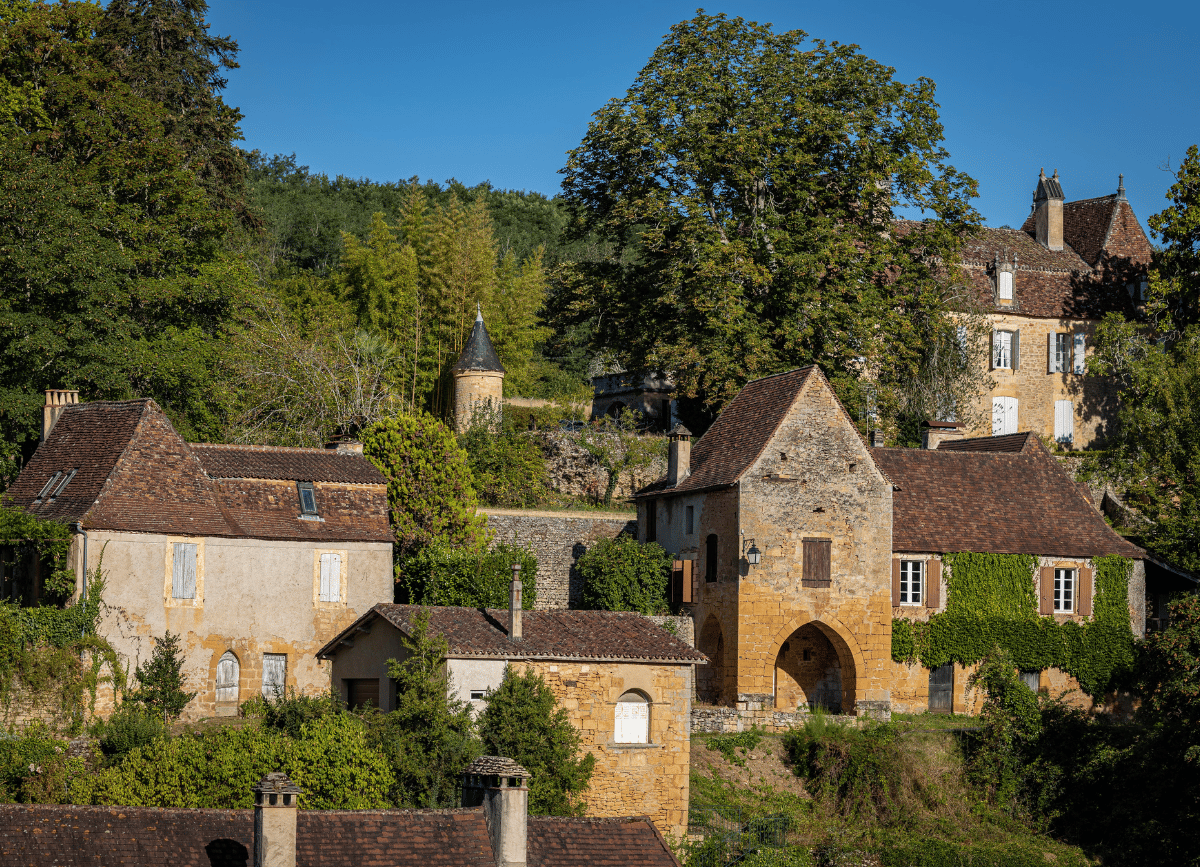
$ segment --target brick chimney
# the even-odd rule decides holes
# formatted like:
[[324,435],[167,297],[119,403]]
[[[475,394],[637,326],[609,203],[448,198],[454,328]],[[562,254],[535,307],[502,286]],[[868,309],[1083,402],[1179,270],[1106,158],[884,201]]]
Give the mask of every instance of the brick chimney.
[[43,410],[43,421],[41,441],[45,442],[65,407],[78,404],[78,391],[74,390],[48,389],[45,392],[45,402]]
[[669,484],[673,487],[687,479],[690,474],[690,441],[691,433],[681,424],[677,424],[669,433],[668,476]]
[[464,807],[483,806],[496,867],[527,867],[528,772],[508,757],[482,756],[470,764],[464,771],[462,799]]
[[1040,172],[1038,185],[1034,194],[1035,237],[1038,243],[1052,251],[1063,251],[1063,210],[1064,196],[1056,168],[1052,178],[1046,178],[1043,168]]
[[512,579],[510,585],[509,614],[509,637],[511,642],[519,642],[523,640],[522,631],[522,600],[523,588],[520,577],[521,563],[513,563],[512,568]]
[[297,799],[301,791],[283,772],[272,772],[263,777],[254,788],[254,844],[253,867],[296,867]]
[[963,433],[957,422],[946,422],[932,421],[926,423],[922,432],[922,449],[936,450],[941,442],[949,440],[956,440],[963,439]]

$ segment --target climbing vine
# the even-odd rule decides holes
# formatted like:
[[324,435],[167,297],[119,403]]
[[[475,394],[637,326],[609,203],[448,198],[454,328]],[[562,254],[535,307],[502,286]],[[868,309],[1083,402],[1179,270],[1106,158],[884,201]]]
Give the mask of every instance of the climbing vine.
[[1084,692],[1094,697],[1101,695],[1133,665],[1133,642],[1128,609],[1127,585],[1132,563],[1116,555],[1094,558],[1096,588],[1091,619],[1082,624],[1074,622],[1058,623],[1051,617],[1039,617],[1034,579],[1038,559],[1024,555],[962,553],[946,555],[948,596],[946,610],[925,622],[893,619],[892,656],[896,662],[918,662],[931,669],[950,662],[969,665],[979,662],[994,646],[1006,650],[1020,669],[1036,671],[1055,666],[1078,680]]
[[69,596],[75,587],[75,574],[67,562],[71,543],[71,532],[65,524],[55,521],[42,519],[20,508],[0,504],[0,547],[14,549],[19,561],[26,554],[32,553],[50,568],[41,585],[50,599],[61,599]]

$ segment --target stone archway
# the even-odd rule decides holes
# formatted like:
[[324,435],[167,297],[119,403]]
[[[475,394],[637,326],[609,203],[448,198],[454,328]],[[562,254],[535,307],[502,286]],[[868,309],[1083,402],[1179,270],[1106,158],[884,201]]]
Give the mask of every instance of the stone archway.
[[700,701],[712,704],[720,704],[724,685],[724,664],[725,646],[723,632],[719,620],[711,613],[706,620],[700,634],[699,649],[708,659],[708,664],[697,667],[697,697]]
[[801,620],[793,623],[776,635],[774,674],[775,708],[793,711],[799,706],[816,707],[843,713],[855,713],[858,696],[857,683],[860,673],[864,671],[862,655],[853,639],[837,621]]

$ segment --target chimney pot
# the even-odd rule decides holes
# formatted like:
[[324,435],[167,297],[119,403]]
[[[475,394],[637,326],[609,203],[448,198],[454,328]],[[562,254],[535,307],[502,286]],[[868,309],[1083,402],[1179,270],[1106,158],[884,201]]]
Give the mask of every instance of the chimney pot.
[[45,394],[45,402],[43,410],[43,423],[41,441],[45,441],[59,418],[66,407],[78,404],[79,391],[75,390],[55,389],[46,389]]
[[254,788],[254,848],[253,867],[296,867],[297,800],[301,790],[282,772],[272,772],[263,777]]
[[483,807],[496,867],[526,867],[527,861],[528,771],[509,758],[496,756],[482,756],[465,768],[463,780],[463,807]]
[[687,479],[690,474],[690,431],[681,424],[677,424],[669,433],[668,476],[668,481],[672,488]]

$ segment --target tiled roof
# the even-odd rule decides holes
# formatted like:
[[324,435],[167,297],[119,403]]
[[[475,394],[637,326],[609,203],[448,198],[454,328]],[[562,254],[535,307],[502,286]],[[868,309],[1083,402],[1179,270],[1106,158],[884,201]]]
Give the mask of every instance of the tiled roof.
[[673,494],[734,485],[760,455],[782,422],[808,377],[816,368],[811,366],[748,382],[717,418],[709,429],[692,447],[690,455],[690,475],[673,489],[665,478],[642,489],[636,496],[657,495],[668,491]]
[[463,771],[463,775],[484,775],[517,776],[530,777],[529,772],[509,757],[486,755],[481,756],[470,763]]
[[245,445],[193,444],[189,446],[199,459],[206,473],[212,478],[229,478],[335,482],[356,484],[385,485],[387,481],[371,462],[359,455],[340,454],[332,449],[291,448]]
[[1089,557],[1110,554],[1139,557],[1145,553],[1115,533],[1058,463],[1034,438],[1022,452],[872,448],[875,461],[893,481],[893,551],[949,553],[953,552],[1012,553],[1051,556]]
[[[203,810],[43,805],[1,805],[0,810],[0,864],[27,867],[108,867],[119,864],[123,867],[211,867],[215,865],[247,865],[253,858],[253,810]],[[298,811],[296,867],[356,867],[369,864],[381,867],[492,867],[496,865],[482,808],[450,810]],[[528,821],[528,867],[678,867],[678,862],[647,818],[599,819],[531,817]]]
[[1030,431],[1008,435],[992,436],[940,441],[938,445],[938,450],[957,451],[1006,452],[1019,453],[1033,448],[1036,438]]
[[[509,612],[505,610],[458,607],[428,607],[430,629],[446,638],[450,657],[527,658],[598,660],[623,659],[706,663],[706,657],[640,614],[624,612],[564,610],[523,611],[522,616],[522,640],[514,643],[508,639]],[[380,617],[407,633],[421,606],[380,603],[318,651],[317,658],[327,658],[335,653],[344,637],[354,632],[361,623]]]
[[481,316],[477,316],[460,358],[452,369],[456,371],[472,370],[506,372],[499,360]]
[[[1137,264],[1148,265],[1152,249],[1126,199],[1115,194],[1106,196],[1063,203],[1063,240],[1091,267],[1099,266],[1104,254],[1126,256]],[[1022,226],[1022,231],[1032,236],[1035,231],[1035,218],[1032,212]],[[1133,238],[1125,240],[1119,237],[1123,233],[1133,233]]]

